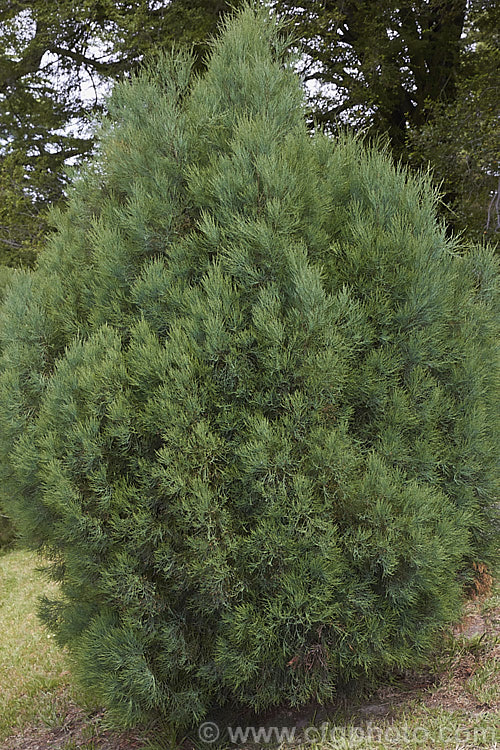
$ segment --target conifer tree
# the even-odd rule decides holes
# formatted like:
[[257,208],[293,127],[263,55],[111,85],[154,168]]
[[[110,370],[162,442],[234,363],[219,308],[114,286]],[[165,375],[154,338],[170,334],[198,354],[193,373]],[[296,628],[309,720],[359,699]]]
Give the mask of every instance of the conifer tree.
[[463,586],[477,562],[493,564],[496,550],[494,364],[495,261],[487,248],[461,248],[436,220],[436,201],[426,177],[414,178],[356,140],[308,134],[301,91],[274,20],[248,7],[226,23],[214,47],[206,75],[193,78],[189,57],[165,58],[160,68],[115,89],[94,164],[74,184],[67,210],[55,216],[57,229],[35,272],[20,277],[3,305],[1,327],[0,430],[2,495],[30,544],[51,560],[50,573],[60,584],[60,599],[42,602],[41,615],[74,656],[76,673],[119,721],[130,724],[160,714],[174,727],[185,727],[228,700],[256,708],[330,700],[345,683],[418,664],[461,606]]

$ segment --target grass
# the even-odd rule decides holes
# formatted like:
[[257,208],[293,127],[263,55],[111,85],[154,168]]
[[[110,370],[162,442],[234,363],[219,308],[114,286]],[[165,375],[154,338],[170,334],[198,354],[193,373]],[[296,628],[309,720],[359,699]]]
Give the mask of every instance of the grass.
[[1,678],[0,701],[0,743],[17,728],[32,722],[48,724],[55,720],[57,712],[62,711],[67,694],[71,692],[68,668],[65,655],[55,644],[52,637],[39,624],[36,617],[37,599],[41,594],[49,595],[54,592],[54,584],[44,580],[36,570],[36,557],[25,551],[15,550],[0,557],[0,672]]
[[[369,698],[327,708],[268,714],[265,718],[258,743],[253,732],[259,730],[259,718],[227,716],[217,720],[221,735],[219,743],[201,742],[196,729],[182,741],[184,750],[202,750],[283,745],[285,739],[296,750],[431,750],[492,750],[499,745],[498,712],[500,707],[500,592],[498,585],[494,592],[467,604],[462,621],[443,642],[443,646],[430,662],[425,673],[407,674],[383,686]],[[107,728],[105,712],[88,706],[72,683],[66,655],[36,620],[37,597],[54,593],[56,587],[36,571],[36,556],[16,549],[0,557],[0,748],[6,750],[165,750],[171,746],[166,736],[157,731],[115,733]],[[230,743],[230,737],[236,726],[254,724],[244,742]]]

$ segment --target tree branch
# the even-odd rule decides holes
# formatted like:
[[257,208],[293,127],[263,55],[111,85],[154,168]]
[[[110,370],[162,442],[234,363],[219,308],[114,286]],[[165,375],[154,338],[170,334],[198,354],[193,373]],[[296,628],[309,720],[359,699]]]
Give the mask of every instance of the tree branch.
[[35,34],[25,51],[23,57],[17,62],[3,58],[0,79],[0,93],[5,93],[21,78],[31,73],[38,71],[44,54],[48,51],[50,47],[47,36],[47,27],[42,23],[37,21]]
[[97,59],[90,58],[80,52],[55,45],[51,45],[50,51],[62,57],[66,57],[86,67],[90,67],[95,71],[107,76],[111,76],[119,70],[128,66],[135,61],[134,59],[126,58],[116,62],[101,62]]

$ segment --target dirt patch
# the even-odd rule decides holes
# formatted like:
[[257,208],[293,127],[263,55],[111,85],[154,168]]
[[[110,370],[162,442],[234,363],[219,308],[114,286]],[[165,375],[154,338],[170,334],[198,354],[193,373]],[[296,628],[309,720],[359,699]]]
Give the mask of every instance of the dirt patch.
[[[384,706],[388,708],[386,715],[392,714],[401,706],[416,700],[430,708],[440,708],[449,711],[464,711],[471,714],[486,712],[495,712],[500,710],[500,606],[484,609],[485,596],[479,596],[466,604],[464,614],[461,620],[453,629],[449,637],[444,639],[442,653],[428,670],[423,670],[417,673],[407,673],[399,683],[392,687],[383,687],[378,690],[372,703],[360,708],[361,715],[366,714],[371,708],[376,709],[371,713],[381,712]],[[486,702],[477,698],[477,691],[471,688],[473,679],[487,664],[492,667],[488,675],[488,692],[492,697]]]
[[[441,675],[437,688],[425,700],[426,705],[437,706],[451,710],[465,710],[470,713],[489,711],[500,711],[500,607],[493,608],[481,614],[481,600],[467,604],[465,615],[454,631],[455,642],[461,645],[445,673]],[[487,664],[492,667],[488,674],[488,700],[483,702],[472,687],[474,679]]]
[[27,727],[20,733],[6,739],[2,745],[2,750],[62,750],[68,748],[72,750],[122,750],[139,750],[145,746],[144,738],[133,732],[113,732],[105,730],[100,727],[105,712],[100,711],[90,715],[76,706],[70,706],[67,710],[61,725],[54,728]]
[[[443,644],[442,654],[428,669],[415,673],[407,673],[393,684],[380,687],[369,699],[359,706],[343,702],[337,706],[325,707],[309,706],[299,712],[287,710],[263,717],[264,725],[294,725],[299,728],[315,725],[336,715],[349,716],[355,722],[365,722],[377,718],[383,721],[396,719],[402,710],[417,703],[429,708],[440,708],[450,712],[461,711],[471,715],[481,713],[496,714],[500,709],[500,606],[485,608],[483,595],[466,604],[463,618]],[[135,732],[113,732],[103,728],[104,711],[90,715],[72,704],[66,706],[60,726],[53,728],[29,727],[4,741],[0,750],[105,750],[140,750],[147,745],[147,734]],[[472,681],[487,664],[490,668],[487,677],[488,701],[480,700],[481,691],[471,689]],[[188,741],[183,747],[198,747]]]

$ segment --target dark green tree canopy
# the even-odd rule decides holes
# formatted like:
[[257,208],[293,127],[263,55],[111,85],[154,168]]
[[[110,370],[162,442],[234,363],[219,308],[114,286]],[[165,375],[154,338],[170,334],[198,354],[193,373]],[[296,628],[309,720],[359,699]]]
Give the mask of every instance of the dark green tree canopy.
[[304,70],[306,79],[317,80],[328,89],[318,91],[316,118],[334,128],[343,121],[387,135],[395,154],[399,156],[405,147],[405,137],[409,125],[418,126],[426,121],[426,108],[429,103],[455,101],[460,70],[463,33],[473,8],[467,0],[417,0],[411,3],[396,4],[393,0],[374,2],[363,0],[327,0],[293,3],[277,0],[276,7],[293,25],[305,53]]
[[294,29],[305,56],[302,64],[304,79],[314,82],[310,103],[315,120],[334,132],[346,125],[388,142],[393,156],[416,168],[433,167],[436,182],[442,183],[448,207],[445,218],[458,229],[467,229],[478,239],[485,229],[488,203],[497,186],[500,171],[498,143],[500,136],[500,106],[497,93],[500,86],[499,44],[500,10],[496,0],[419,0],[403,4],[388,0],[313,0],[302,2],[275,1],[274,5]]
[[220,0],[141,0],[119,3],[109,0],[93,0],[76,4],[69,0],[50,2],[43,0],[6,0],[0,7],[0,185],[7,199],[0,212],[0,261],[15,265],[32,260],[29,253],[46,232],[45,209],[60,200],[67,183],[66,167],[69,162],[78,162],[92,151],[93,129],[90,122],[103,106],[103,92],[112,81],[131,74],[146,57],[171,48],[173,44],[194,46],[197,66],[201,66],[220,14],[235,4]]
[[273,19],[248,7],[224,26],[205,75],[192,79],[193,60],[166,58],[158,72],[148,72],[116,88],[95,158],[72,186],[68,209],[56,217],[58,228],[34,273],[20,274],[3,304],[0,326],[0,491],[27,540],[49,559],[51,575],[60,583],[60,598],[42,603],[43,618],[72,653],[82,682],[124,723],[160,715],[172,725],[186,727],[227,700],[255,708],[329,700],[347,683],[419,663],[461,606],[463,589],[478,562],[493,564],[498,551],[498,508],[496,504],[496,265],[484,247],[463,248],[436,219],[436,199],[427,179],[394,167],[389,157],[349,137],[310,136],[303,93]]
[[500,226],[500,107],[498,93],[500,86],[500,4],[483,3],[478,7],[474,6],[466,29],[455,99],[449,102],[438,100],[427,103],[427,121],[423,126],[411,128],[409,135],[408,157],[413,165],[424,167],[431,163],[435,179],[441,182],[445,193],[452,196],[453,222],[457,229],[468,231],[469,235],[477,238],[485,236],[493,242],[498,241]]
[[[274,7],[287,18],[300,46],[304,79],[315,82],[310,103],[316,120],[331,130],[345,124],[389,141],[392,153],[415,168],[432,166],[436,182],[442,182],[447,207],[446,219],[456,228],[482,236],[486,223],[487,207],[498,182],[498,98],[494,93],[499,88],[497,31],[500,26],[498,4],[493,0],[421,0],[400,6],[392,0],[318,0],[295,3],[275,0]],[[81,162],[93,148],[93,118],[103,107],[103,90],[113,81],[130,74],[149,55],[176,45],[193,45],[199,69],[220,15],[240,2],[188,0],[89,1],[84,3],[6,0],[0,10],[0,187],[5,198],[0,214],[0,262],[29,265],[47,230],[45,209],[60,200],[66,188],[68,162]],[[487,234],[493,237],[497,219],[489,224]]]
[[[15,534],[11,520],[5,513],[3,507],[0,502],[0,553],[6,548],[10,546],[14,540]],[[16,272],[16,270],[0,265],[0,306],[5,296],[8,288]]]

